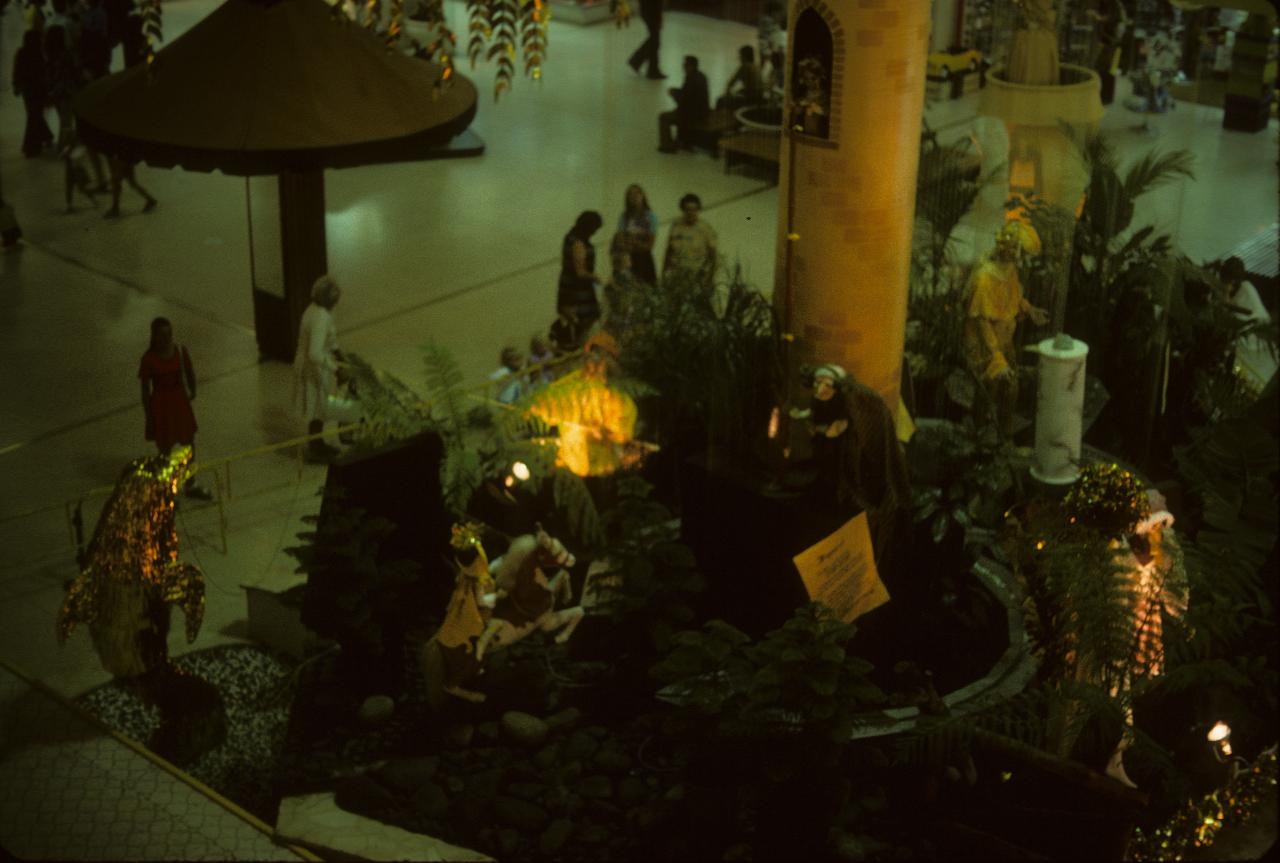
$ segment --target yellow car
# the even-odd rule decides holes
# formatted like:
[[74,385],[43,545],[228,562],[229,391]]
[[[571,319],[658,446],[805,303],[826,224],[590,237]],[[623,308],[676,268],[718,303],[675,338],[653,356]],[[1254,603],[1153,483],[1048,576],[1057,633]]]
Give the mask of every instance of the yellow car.
[[982,67],[983,59],[982,53],[975,49],[960,49],[954,52],[934,52],[929,54],[928,58],[927,75],[932,78],[947,80],[955,74],[960,74],[977,71]]

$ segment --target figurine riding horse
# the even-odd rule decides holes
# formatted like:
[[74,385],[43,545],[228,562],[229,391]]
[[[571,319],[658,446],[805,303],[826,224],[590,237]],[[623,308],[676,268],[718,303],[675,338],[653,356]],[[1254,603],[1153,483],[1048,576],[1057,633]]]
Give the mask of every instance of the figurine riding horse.
[[528,535],[515,539],[497,568],[496,578],[498,598],[490,619],[476,646],[476,661],[482,660],[485,653],[504,648],[524,638],[536,630],[551,631],[562,630],[555,639],[556,643],[566,643],[585,613],[581,606],[555,610],[556,601],[569,602],[573,596],[567,569],[575,564],[575,557],[539,526],[536,537]]

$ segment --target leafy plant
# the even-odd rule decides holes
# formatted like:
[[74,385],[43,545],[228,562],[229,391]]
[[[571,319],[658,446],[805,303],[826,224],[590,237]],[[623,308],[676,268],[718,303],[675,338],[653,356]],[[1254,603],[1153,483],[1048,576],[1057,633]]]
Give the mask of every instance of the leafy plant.
[[392,441],[414,437],[431,426],[430,414],[417,393],[393,375],[376,369],[358,355],[347,353],[346,364],[352,379],[352,388],[357,394],[364,420],[358,428],[357,445],[363,449],[376,449]]
[[740,736],[808,734],[839,744],[848,743],[858,713],[884,701],[884,695],[868,678],[872,665],[847,653],[846,647],[856,627],[836,620],[829,608],[814,602],[797,610],[791,619],[756,643],[725,621],[711,620],[700,629],[676,633],[672,650],[651,672],[688,708],[708,718],[718,732]]
[[1080,151],[1090,175],[1085,201],[1074,231],[1070,264],[1070,295],[1065,323],[1065,331],[1088,342],[1095,352],[1111,344],[1115,333],[1113,322],[1118,305],[1127,294],[1135,291],[1148,296],[1147,286],[1160,276],[1161,260],[1173,251],[1168,235],[1157,234],[1151,225],[1129,233],[1138,198],[1178,178],[1194,179],[1193,156],[1189,151],[1177,150],[1166,153],[1150,152],[1136,161],[1121,175],[1118,156],[1106,135],[1096,135],[1083,142]]
[[[967,299],[967,286],[963,271],[955,261],[955,229],[974,205],[983,188],[993,175],[981,179],[966,144],[946,146],[939,144],[935,133],[926,126],[922,135],[916,195],[915,224],[911,261],[908,313],[907,353],[915,379],[941,379],[952,369],[964,367],[963,330]],[[939,391],[939,403],[921,407],[933,415],[943,408]]]
[[629,476],[618,479],[616,488],[617,502],[603,514],[608,540],[607,555],[610,566],[607,586],[602,586],[600,604],[619,621],[630,619],[641,621],[657,654],[664,654],[669,650],[675,633],[694,620],[693,600],[705,588],[692,551],[679,540],[679,523],[665,506],[651,498],[652,486],[639,477]]
[[1027,455],[999,435],[993,423],[981,424],[969,412],[958,422],[931,419],[920,421],[915,435],[908,445],[908,462],[912,476],[914,521],[930,523],[930,535],[934,542],[942,542],[954,527],[962,530],[969,545],[993,538],[993,532],[1002,522],[1002,514],[1022,490],[1021,476],[1029,461]]
[[661,285],[639,293],[633,300],[631,319],[637,322],[622,335],[621,364],[626,376],[642,382],[663,395],[655,419],[659,440],[666,446],[713,444],[745,456],[755,440],[762,437],[771,409],[777,404],[783,375],[778,321],[769,300],[746,284],[736,266],[730,276],[709,293],[696,276],[676,272],[664,278]]
[[320,514],[302,517],[314,529],[297,534],[304,544],[284,549],[300,564],[296,571],[308,574],[302,605],[302,622],[322,637],[336,640],[348,657],[377,658],[384,655],[387,622],[398,620],[404,611],[406,591],[418,578],[419,564],[408,560],[387,561],[380,558],[381,544],[392,534],[396,525],[384,518],[371,516],[362,508],[345,504],[340,489],[332,487],[328,498],[331,503]]

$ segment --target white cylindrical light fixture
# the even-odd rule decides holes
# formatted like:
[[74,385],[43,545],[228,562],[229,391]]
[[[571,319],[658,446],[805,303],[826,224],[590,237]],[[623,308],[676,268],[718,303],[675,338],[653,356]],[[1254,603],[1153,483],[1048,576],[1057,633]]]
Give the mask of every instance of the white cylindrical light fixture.
[[1070,484],[1078,478],[1082,435],[1086,360],[1088,352],[1087,344],[1068,336],[1057,339],[1046,339],[1037,346],[1040,355],[1034,455],[1031,473],[1038,480],[1052,484]]

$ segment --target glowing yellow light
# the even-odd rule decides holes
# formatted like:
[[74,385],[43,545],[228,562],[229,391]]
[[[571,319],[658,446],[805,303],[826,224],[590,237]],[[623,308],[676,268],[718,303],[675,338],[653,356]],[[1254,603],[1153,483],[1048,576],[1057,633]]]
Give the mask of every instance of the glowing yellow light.
[[1043,550],[1046,545],[1046,540],[1039,540],[1035,546],[1036,550]]
[[787,234],[787,239],[790,241],[798,241],[800,238],[800,234],[792,232]]
[[1012,777],[1012,772],[1006,771],[1001,773],[1001,781],[1006,782],[1010,781]]
[[777,437],[779,425],[780,411],[779,407],[775,406],[772,410],[770,416],[767,435],[769,439],[773,439]]
[[508,488],[513,487],[515,483],[515,478],[509,474],[504,480],[504,485]]
[[515,479],[522,481],[526,481],[530,479],[531,473],[529,467],[521,461],[517,461],[512,464],[511,472]]
[[1219,721],[1208,731],[1207,739],[1211,742],[1217,742],[1229,738],[1231,731],[1230,727],[1225,722]]

